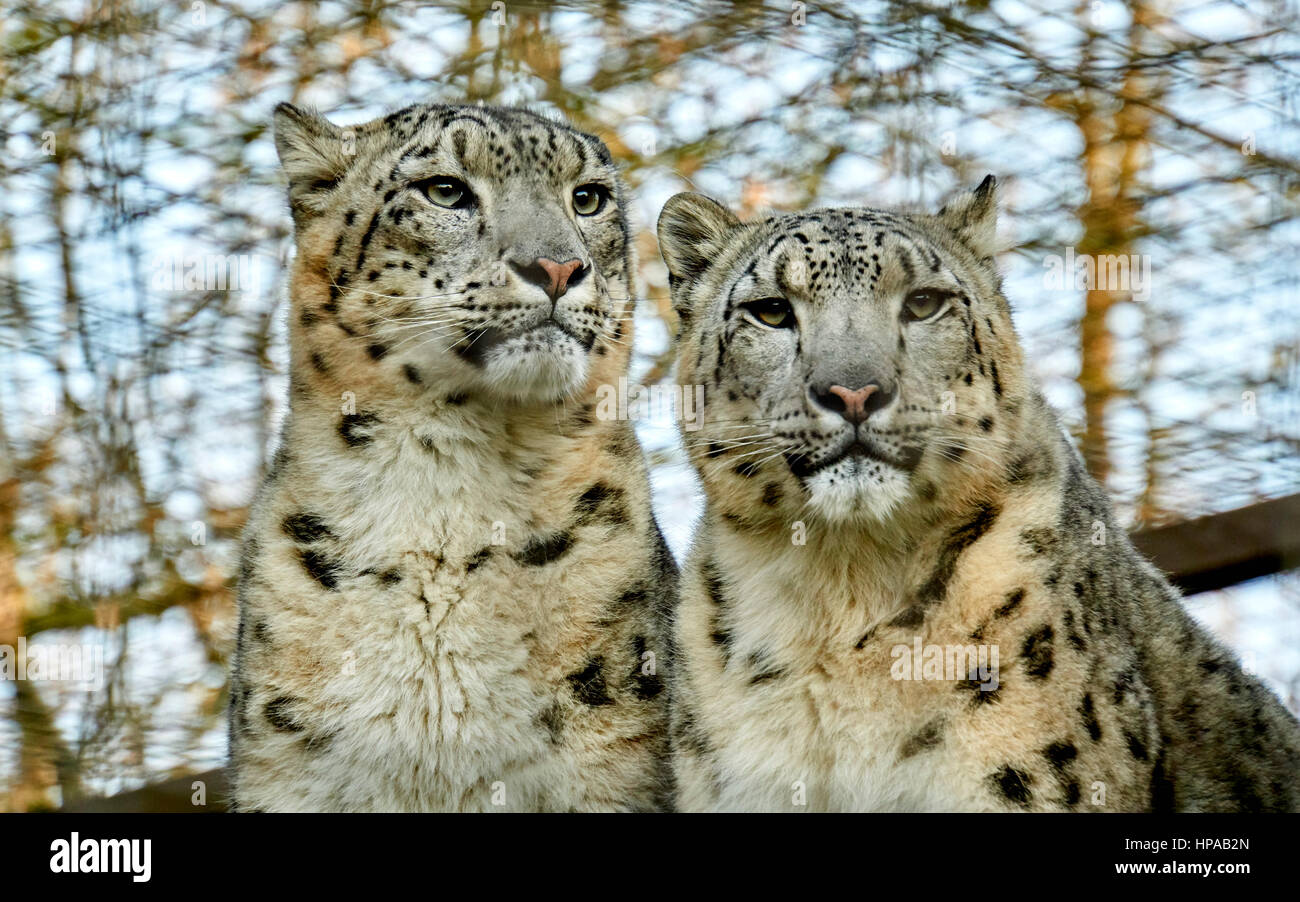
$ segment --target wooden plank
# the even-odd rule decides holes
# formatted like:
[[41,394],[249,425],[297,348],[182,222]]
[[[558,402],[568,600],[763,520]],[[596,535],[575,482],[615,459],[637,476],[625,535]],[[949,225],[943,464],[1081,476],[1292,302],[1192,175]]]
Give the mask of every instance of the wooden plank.
[[[162,813],[211,813],[224,812],[227,807],[229,783],[224,769],[216,769],[166,781],[114,796],[82,799],[65,806],[62,811],[81,813],[135,813],[139,812]],[[197,780],[206,784],[206,806],[197,806],[192,801],[195,792],[193,785]]]
[[1130,536],[1140,551],[1155,563],[1186,595],[1209,591],[1300,566],[1300,495],[1293,495],[1151,530],[1140,531]]

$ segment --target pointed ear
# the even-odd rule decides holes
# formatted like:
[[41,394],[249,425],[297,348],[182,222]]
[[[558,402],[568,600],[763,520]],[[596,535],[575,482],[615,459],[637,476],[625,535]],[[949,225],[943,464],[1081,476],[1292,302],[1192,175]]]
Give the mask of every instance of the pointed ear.
[[993,257],[999,249],[997,234],[997,180],[991,173],[972,191],[963,192],[955,197],[939,211],[938,218],[955,236],[981,259]]
[[690,283],[698,279],[722,248],[728,236],[742,224],[732,213],[715,201],[698,193],[682,192],[670,198],[659,216],[657,230],[661,254],[668,268],[674,307],[682,320],[689,319],[690,310],[684,310],[683,293],[678,290],[681,283]]
[[314,111],[301,109],[282,102],[274,111],[274,137],[278,155],[289,182],[289,200],[296,223],[324,210],[326,200],[356,155],[356,139],[353,131],[340,129]]

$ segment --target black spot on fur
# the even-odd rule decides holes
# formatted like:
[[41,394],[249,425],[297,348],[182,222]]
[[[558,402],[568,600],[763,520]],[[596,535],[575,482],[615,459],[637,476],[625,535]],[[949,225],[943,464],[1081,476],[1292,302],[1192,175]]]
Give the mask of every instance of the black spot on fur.
[[1047,553],[1054,549],[1058,540],[1055,530],[1049,527],[1033,527],[1023,530],[1020,534],[1020,539],[1029,554],[1035,556]]
[[620,525],[628,522],[628,511],[624,501],[626,493],[622,488],[610,486],[602,482],[597,482],[589,487],[579,498],[574,506],[578,525],[586,525],[598,522]]
[[394,568],[383,572],[379,574],[379,580],[382,585],[389,586],[396,584],[402,580],[402,572],[398,569]]
[[943,737],[943,719],[935,719],[927,724],[919,731],[907,739],[900,748],[899,759],[903,760],[939,745]]
[[465,569],[467,573],[473,572],[490,558],[493,553],[493,549],[490,545],[485,547],[474,553],[467,561]]
[[1072,761],[1077,757],[1077,749],[1073,744],[1067,741],[1059,741],[1051,744],[1043,750],[1043,755],[1056,771],[1061,771]]
[[346,414],[342,417],[339,429],[340,435],[349,447],[358,447],[366,445],[372,441],[372,436],[363,431],[368,427],[379,423],[380,419],[376,415],[368,413],[360,413],[356,414]]
[[761,500],[764,506],[773,507],[779,504],[782,499],[783,495],[782,491],[779,485],[775,483],[766,483]]
[[982,431],[989,432],[993,426],[993,418],[986,416],[979,420],[978,424]]
[[546,536],[533,538],[522,550],[511,555],[515,560],[527,566],[542,566],[553,562],[564,556],[572,546],[573,540],[572,534],[567,531],[560,531]]
[[888,626],[902,628],[912,628],[919,627],[924,621],[925,617],[923,608],[919,605],[914,604],[906,608],[890,620],[887,624]]
[[324,587],[332,591],[337,589],[338,580],[342,567],[341,562],[317,550],[309,549],[301,553],[300,558],[302,565],[309,575]]
[[304,751],[310,754],[318,754],[327,750],[333,742],[336,732],[328,732],[324,733],[310,733],[302,739],[301,744]]
[[308,513],[298,513],[286,517],[282,524],[283,531],[297,543],[310,544],[326,538],[332,538],[333,534],[323,520],[318,516]]
[[1032,799],[1032,794],[1029,787],[1032,783],[1032,777],[1026,773],[1005,764],[1000,770],[990,775],[989,779],[995,791],[1011,802],[1027,807]]
[[1079,709],[1083,723],[1093,741],[1099,741],[1102,735],[1102,728],[1097,718],[1093,701],[1091,694],[1085,694],[1083,698]]
[[996,609],[995,616],[1000,618],[1007,617],[1018,607],[1025,597],[1025,590],[1022,588],[1017,588],[1006,595],[1004,603]]
[[738,475],[747,478],[751,478],[759,472],[760,468],[754,461],[747,461],[739,464],[734,468],[734,472]]
[[747,662],[748,666],[753,672],[748,681],[749,686],[755,686],[781,678],[786,675],[786,670],[774,664],[769,653],[762,651],[754,651],[748,657]]
[[252,626],[252,639],[259,645],[270,645],[270,626],[266,625],[266,620],[254,620]]
[[1146,746],[1141,738],[1130,732],[1125,732],[1125,740],[1131,755],[1135,759],[1144,761],[1148,759],[1148,751]]
[[408,363],[403,365],[402,370],[405,377],[410,383],[417,385],[422,384],[422,378],[418,369],[413,365]]
[[379,343],[373,343],[367,346],[367,352],[372,359],[377,361],[382,359],[388,352],[387,346]]
[[296,704],[297,700],[290,696],[280,696],[267,702],[263,709],[263,713],[267,721],[277,730],[283,732],[300,732],[305,728],[292,717],[290,709]]
[[1067,609],[1063,615],[1063,622],[1068,640],[1072,647],[1079,651],[1086,651],[1087,647],[1087,643],[1079,634],[1075,626],[1076,620],[1074,610]]
[[1025,663],[1026,672],[1035,679],[1044,679],[1050,674],[1054,666],[1053,647],[1054,630],[1050,624],[1046,624],[1025,638],[1021,653]]
[[1000,508],[996,505],[982,504],[971,519],[951,532],[939,555],[939,561],[929,579],[917,592],[917,599],[921,604],[926,605],[939,601],[945,596],[948,583],[954,573],[957,561],[964,551],[988,532],[1000,513]]
[[544,710],[539,717],[541,725],[545,728],[552,743],[559,744],[563,729],[563,714],[559,703],[554,703]]
[[1001,701],[1001,686],[985,688],[985,681],[979,675],[978,670],[973,669],[965,680],[956,681],[956,688],[958,692],[970,693],[972,707],[978,707],[984,705],[990,705]]
[[642,700],[649,700],[660,694],[664,688],[663,683],[657,673],[648,674],[644,672],[644,664],[643,657],[646,652],[646,639],[639,635],[634,638],[633,645],[633,652],[634,668],[631,675],[633,695]]
[[613,700],[608,694],[603,670],[604,666],[604,658],[598,656],[588,660],[585,667],[580,671],[569,674],[566,678],[572,687],[575,695],[580,702],[593,707],[612,704]]

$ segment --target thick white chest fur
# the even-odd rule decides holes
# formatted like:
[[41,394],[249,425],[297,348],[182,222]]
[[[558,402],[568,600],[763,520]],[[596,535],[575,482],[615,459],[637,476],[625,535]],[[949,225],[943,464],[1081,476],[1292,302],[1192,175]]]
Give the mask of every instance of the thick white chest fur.
[[[618,781],[644,766],[625,754],[626,764],[605,760],[609,747],[559,740],[560,719],[568,737],[609,728],[627,716],[620,708],[575,705],[571,676],[599,651],[600,621],[612,593],[647,557],[643,532],[603,536],[599,525],[573,531],[570,546],[558,561],[541,567],[521,559],[521,549],[572,519],[571,510],[549,511],[545,492],[522,491],[523,466],[505,466],[486,436],[473,434],[421,443],[413,433],[368,447],[363,463],[330,447],[299,443],[292,477],[271,483],[251,529],[268,538],[260,543],[255,577],[246,588],[248,613],[268,638],[267,649],[251,638],[244,654],[244,681],[258,688],[250,701],[251,718],[281,697],[292,728],[262,736],[256,754],[267,762],[281,752],[287,765],[242,768],[240,796],[273,809],[418,810],[576,810],[617,806],[629,793]],[[303,569],[301,545],[288,540],[279,525],[284,517],[306,511],[328,525],[336,586],[328,592]]]

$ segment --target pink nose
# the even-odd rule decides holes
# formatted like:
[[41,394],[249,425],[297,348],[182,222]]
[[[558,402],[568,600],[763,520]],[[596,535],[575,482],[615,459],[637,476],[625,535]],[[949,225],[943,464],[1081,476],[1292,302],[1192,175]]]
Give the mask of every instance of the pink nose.
[[573,274],[582,267],[581,261],[576,258],[563,263],[559,263],[548,258],[537,258],[536,265],[541,268],[550,281],[544,286],[553,301],[567,292],[568,283]]
[[868,399],[880,389],[877,385],[872,384],[853,391],[841,385],[833,385],[829,387],[829,392],[842,400],[845,406],[843,416],[854,424],[861,424],[867,417],[868,413],[866,407]]

